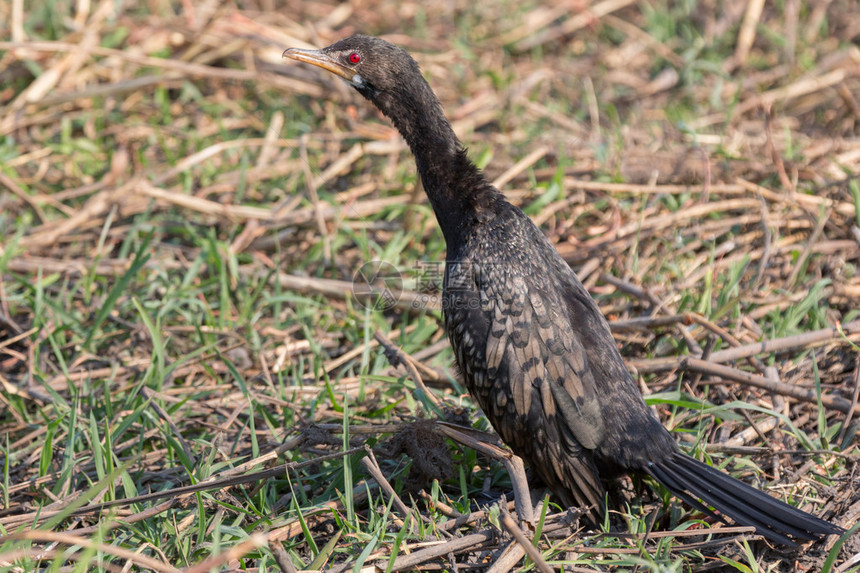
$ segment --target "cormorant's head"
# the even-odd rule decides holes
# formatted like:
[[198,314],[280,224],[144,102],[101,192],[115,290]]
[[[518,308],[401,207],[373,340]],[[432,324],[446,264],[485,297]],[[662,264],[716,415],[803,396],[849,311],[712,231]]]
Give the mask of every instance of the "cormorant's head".
[[418,65],[406,51],[384,40],[375,37],[360,35],[355,35],[339,41],[321,50],[307,50],[292,48],[286,49],[282,56],[299,61],[309,63],[329,71],[345,79],[366,98],[377,103],[380,97],[402,93],[405,85],[416,79],[422,80]]
[[417,63],[405,50],[379,38],[360,35],[355,35],[337,42],[321,50],[287,49],[282,56],[320,67],[348,81],[357,91],[391,119],[417,156],[425,157],[427,149],[437,153],[446,151],[459,152],[461,147],[442,110],[441,105],[422,75]]

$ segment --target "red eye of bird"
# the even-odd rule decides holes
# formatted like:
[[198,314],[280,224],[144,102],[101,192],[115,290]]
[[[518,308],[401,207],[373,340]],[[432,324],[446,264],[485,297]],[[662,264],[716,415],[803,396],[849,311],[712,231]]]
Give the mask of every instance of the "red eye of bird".
[[351,63],[354,64],[358,64],[361,60],[361,56],[357,53],[354,52],[350,54],[348,58]]

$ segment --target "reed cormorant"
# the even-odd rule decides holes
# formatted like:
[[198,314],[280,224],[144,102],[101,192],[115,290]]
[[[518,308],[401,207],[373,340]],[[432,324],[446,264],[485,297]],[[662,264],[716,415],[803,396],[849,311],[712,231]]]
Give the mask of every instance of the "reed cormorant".
[[467,386],[504,442],[529,463],[563,504],[590,506],[602,512],[604,493],[602,481],[624,473],[648,474],[693,507],[721,519],[724,514],[771,540],[792,545],[792,539],[809,540],[844,530],[789,505],[681,452],[670,434],[649,410],[623,361],[603,315],[576,275],[538,228],[521,210],[507,201],[470,160],[444,114],[440,102],[422,76],[418,65],[406,51],[380,38],[355,35],[321,50],[287,49],[283,56],[318,66],[341,77],[390,118],[409,145],[426,192],[448,245],[443,290],[445,326]]

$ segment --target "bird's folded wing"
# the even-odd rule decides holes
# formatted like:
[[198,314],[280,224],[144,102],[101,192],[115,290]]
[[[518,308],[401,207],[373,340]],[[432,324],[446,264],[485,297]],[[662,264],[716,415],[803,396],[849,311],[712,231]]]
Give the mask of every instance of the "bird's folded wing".
[[487,347],[487,370],[491,379],[501,366],[507,369],[511,396],[517,415],[524,416],[538,414],[534,409],[540,408],[545,419],[559,423],[566,427],[581,447],[590,450],[597,447],[603,435],[605,424],[602,418],[593,380],[582,345],[574,335],[563,302],[559,300],[553,300],[554,290],[542,288],[539,278],[509,274],[504,267],[493,265],[481,271],[482,292],[486,292],[489,299],[485,304],[492,314],[492,320]]

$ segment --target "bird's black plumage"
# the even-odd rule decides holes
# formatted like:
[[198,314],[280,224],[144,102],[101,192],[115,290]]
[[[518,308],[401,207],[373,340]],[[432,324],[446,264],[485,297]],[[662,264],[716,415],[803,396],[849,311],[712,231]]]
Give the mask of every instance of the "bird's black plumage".
[[775,541],[791,543],[790,537],[807,540],[843,531],[836,526],[786,504],[680,452],[670,434],[649,411],[622,360],[604,317],[577,277],[533,222],[490,184],[470,160],[443,113],[441,105],[407,52],[381,39],[355,35],[319,51],[288,49],[284,56],[319,66],[342,77],[393,121],[414,154],[419,173],[446,240],[448,250],[443,297],[446,329],[467,385],[503,441],[530,464],[564,504],[603,507],[603,480],[625,472],[647,473],[680,498],[706,513],[725,515]]

